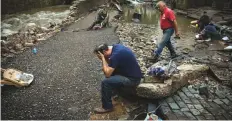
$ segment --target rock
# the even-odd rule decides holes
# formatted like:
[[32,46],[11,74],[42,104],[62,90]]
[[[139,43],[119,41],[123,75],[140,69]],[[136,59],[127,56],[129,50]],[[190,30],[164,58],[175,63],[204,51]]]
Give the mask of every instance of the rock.
[[19,50],[18,51],[23,49],[23,48],[22,44],[16,44],[15,46],[15,50]]
[[54,22],[50,22],[49,24],[49,28],[54,28],[56,25],[56,23]]
[[28,27],[33,27],[38,26],[34,23],[29,23],[25,26]]
[[138,96],[146,98],[153,99],[163,98],[169,96],[174,93],[180,88],[188,84],[188,80],[191,80],[197,78],[207,72],[209,68],[205,65],[196,65],[184,64],[176,68],[179,70],[179,74],[175,74],[169,78],[170,79],[164,81],[164,83],[143,83],[139,84],[136,90]]
[[184,48],[182,51],[182,53],[187,54],[192,50],[189,48]]
[[228,24],[228,21],[219,21],[215,23],[219,24],[224,25]]
[[42,41],[46,40],[44,37],[42,38],[37,39],[38,41]]
[[27,47],[31,47],[35,45],[32,43],[25,43],[24,46]]
[[164,80],[159,79],[155,77],[149,76],[145,76],[144,83],[164,83]]
[[21,24],[23,22],[18,18],[12,17],[14,18],[11,18],[5,22],[12,25],[16,25],[16,26]]
[[49,29],[45,27],[41,27],[42,31],[44,32],[48,32],[49,30]]
[[208,98],[209,98],[209,94],[208,87],[205,85],[201,86],[199,88],[199,93],[200,95],[204,95]]
[[79,14],[78,13],[73,11],[71,12],[70,13],[71,18],[72,17],[75,17]]
[[8,51],[15,54],[17,54],[17,52],[15,50],[11,49]]
[[16,31],[13,31],[9,29],[3,29],[1,33],[2,36],[7,36],[17,33]]
[[4,54],[9,52],[10,50],[6,47],[1,47],[1,50],[2,56],[7,56],[2,54]]
[[136,90],[137,91],[137,95],[141,97],[143,97],[151,99],[156,99],[169,96],[171,92],[171,88],[172,89],[170,85],[157,83],[158,84],[154,83],[141,83],[143,84],[139,84]]

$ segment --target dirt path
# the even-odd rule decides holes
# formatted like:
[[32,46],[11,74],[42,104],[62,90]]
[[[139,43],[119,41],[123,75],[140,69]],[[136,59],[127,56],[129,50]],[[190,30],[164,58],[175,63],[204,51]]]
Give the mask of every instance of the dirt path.
[[[48,40],[42,42],[37,45],[38,52],[35,56],[30,49],[23,53],[2,63],[2,68],[16,68],[26,72],[31,73],[35,76],[35,80],[31,86],[24,88],[18,88],[6,86],[2,88],[1,98],[2,103],[1,107],[2,113],[2,119],[7,120],[17,119],[18,120],[33,120],[37,119],[42,120],[46,120],[51,119],[55,120],[59,119],[72,120],[70,119],[79,120],[87,120],[90,112],[95,106],[100,105],[100,83],[103,77],[98,71],[101,70],[100,63],[97,58],[93,55],[92,51],[96,44],[106,42],[110,44],[118,42],[118,38],[113,31],[114,27],[98,31],[66,32],[60,32]],[[93,13],[67,28],[71,31],[75,28],[87,28],[91,23],[96,13]]]

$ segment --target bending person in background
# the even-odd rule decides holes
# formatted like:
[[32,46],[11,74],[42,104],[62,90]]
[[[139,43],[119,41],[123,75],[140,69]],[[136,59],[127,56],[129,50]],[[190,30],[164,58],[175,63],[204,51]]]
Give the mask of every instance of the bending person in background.
[[96,19],[91,25],[91,26],[87,28],[87,30],[91,30],[98,24],[100,24],[99,28],[101,28],[106,27],[109,23],[108,24],[109,20],[109,16],[108,12],[106,8],[103,8],[99,10],[97,14]]
[[210,23],[209,24],[204,27],[204,28],[200,33],[200,37],[197,39],[203,39],[204,40],[208,39],[215,40],[220,40],[221,39],[221,35],[219,33],[216,29],[216,26],[214,24]]

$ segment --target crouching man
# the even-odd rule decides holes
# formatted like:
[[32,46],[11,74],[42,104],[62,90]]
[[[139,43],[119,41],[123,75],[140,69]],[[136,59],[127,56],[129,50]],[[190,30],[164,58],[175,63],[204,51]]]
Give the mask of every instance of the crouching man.
[[137,86],[140,82],[142,75],[141,70],[133,52],[128,48],[120,44],[114,44],[113,46],[109,46],[106,44],[102,44],[95,48],[94,52],[102,62],[102,69],[106,78],[102,81],[101,85],[102,107],[98,108],[93,109],[97,113],[104,113],[109,112],[113,110],[112,100],[111,99],[113,90],[118,89],[124,87],[128,87]]
[[98,29],[105,27],[110,23],[108,23],[109,19],[109,16],[107,10],[106,9],[108,8],[102,8],[104,9],[100,9],[97,14],[96,19],[91,25],[91,26],[87,28],[87,30],[91,30],[96,26],[94,25],[100,24],[99,28]]

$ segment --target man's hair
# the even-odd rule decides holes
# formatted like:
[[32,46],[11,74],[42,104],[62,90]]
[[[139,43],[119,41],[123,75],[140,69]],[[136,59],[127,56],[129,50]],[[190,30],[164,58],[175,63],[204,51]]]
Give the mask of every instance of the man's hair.
[[156,7],[160,7],[158,6],[162,5],[166,6],[166,3],[163,1],[159,1],[156,5]]
[[104,44],[102,44],[98,46],[95,47],[94,52],[96,54],[98,54],[98,51],[102,53],[104,52],[102,51],[107,51],[108,50],[108,46],[105,42]]
[[205,11],[202,13],[206,14],[208,12]]

